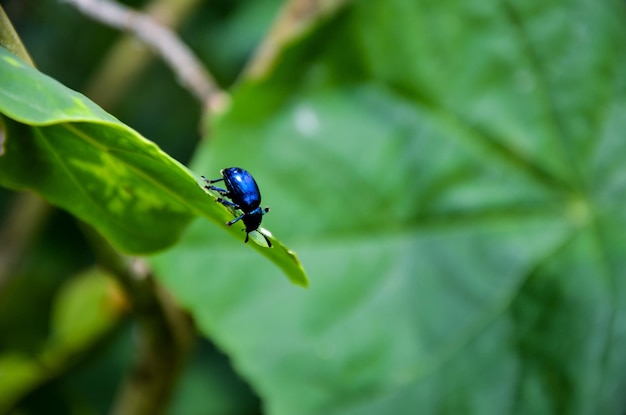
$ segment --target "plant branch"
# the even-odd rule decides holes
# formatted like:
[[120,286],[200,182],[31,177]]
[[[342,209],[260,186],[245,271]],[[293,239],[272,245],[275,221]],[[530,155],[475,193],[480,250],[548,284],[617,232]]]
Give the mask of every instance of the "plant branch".
[[72,5],[88,17],[115,28],[129,32],[149,46],[159,55],[174,72],[182,85],[186,88],[212,112],[219,111],[224,107],[228,97],[226,93],[219,88],[213,78],[189,48],[167,27],[158,22],[148,15],[134,10],[110,0],[61,0]]
[[0,294],[9,283],[10,280],[18,274],[15,270],[21,259],[30,246],[42,227],[51,211],[51,206],[33,193],[27,192],[22,193],[16,193],[12,200],[7,212],[0,227]]
[[126,289],[132,299],[138,321],[138,342],[135,361],[129,374],[121,386],[113,407],[111,411],[112,415],[123,415],[127,414],[148,415],[165,413],[172,393],[191,346],[194,332],[190,320],[174,303],[169,294],[157,284],[142,260],[136,259],[130,262],[129,272],[119,279],[132,282],[126,285]]
[[85,233],[94,248],[100,264],[115,276],[124,289],[131,303],[133,313],[137,320],[137,337],[138,341],[135,361],[130,372],[121,386],[111,411],[111,415],[152,415],[166,412],[168,402],[188,353],[194,336],[193,325],[189,318],[174,302],[167,292],[157,284],[147,264],[141,259],[124,256],[118,252],[92,228],[84,224]]
[[[90,97],[105,109],[110,109],[130,90],[130,86],[139,78],[146,67],[154,59],[154,54],[148,46],[140,42],[131,34],[126,34],[111,47],[91,78],[85,88],[86,95]],[[196,8],[201,0],[152,0],[143,8],[143,12],[170,29],[175,30]]]

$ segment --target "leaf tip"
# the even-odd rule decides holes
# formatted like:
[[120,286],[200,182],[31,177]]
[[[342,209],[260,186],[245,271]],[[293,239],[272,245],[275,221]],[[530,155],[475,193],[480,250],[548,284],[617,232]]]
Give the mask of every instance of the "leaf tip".
[[309,288],[309,280],[307,275],[298,258],[296,253],[290,249],[286,248],[285,247],[285,251],[289,258],[293,261],[296,268],[297,272],[289,273],[289,277],[292,282],[293,283],[304,288]]

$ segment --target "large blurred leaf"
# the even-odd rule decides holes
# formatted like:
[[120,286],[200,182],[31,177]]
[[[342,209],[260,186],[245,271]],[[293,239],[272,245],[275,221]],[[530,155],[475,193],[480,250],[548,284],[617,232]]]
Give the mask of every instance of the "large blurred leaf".
[[[4,49],[0,47],[0,113],[8,117],[4,125],[5,140],[0,165],[0,184],[15,189],[33,189],[49,201],[63,208],[92,225],[122,250],[133,253],[146,253],[165,248],[177,240],[185,226],[196,216],[201,215],[221,224],[231,217],[229,211],[214,202],[203,192],[201,180],[149,141],[105,112],[82,95],[70,90],[27,65]],[[295,254],[274,239],[274,249],[267,249],[251,244],[283,269],[294,283],[306,285],[306,277]],[[227,229],[239,239],[243,239],[240,224]],[[217,163],[206,170],[217,172],[226,165]]]
[[[232,110],[214,125],[213,142],[198,156],[195,166],[201,170],[219,160],[249,166],[263,177],[264,200],[273,208],[263,221],[300,250],[314,282],[310,291],[296,293],[264,275],[275,272],[251,257],[233,256],[231,248],[212,236],[204,223],[195,222],[181,245],[154,260],[164,281],[193,313],[205,334],[215,339],[262,396],[270,414],[622,414],[626,409],[623,393],[626,387],[626,185],[624,163],[626,156],[626,15],[623,2],[559,1],[464,2],[425,0],[373,0],[354,3],[306,39],[288,49],[268,79],[244,82],[236,92]],[[211,279],[203,275],[208,261],[214,269]]]

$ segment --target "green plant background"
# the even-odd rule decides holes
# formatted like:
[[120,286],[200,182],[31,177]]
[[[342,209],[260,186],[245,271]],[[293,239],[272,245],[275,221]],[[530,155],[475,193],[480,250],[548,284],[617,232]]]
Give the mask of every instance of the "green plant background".
[[[414,0],[375,0],[348,3],[288,45],[266,75],[240,78],[230,89],[233,95],[230,110],[209,122],[210,137],[193,152],[190,170],[209,176],[225,166],[240,165],[253,172],[272,211],[264,217],[264,226],[298,254],[311,280],[307,290],[286,283],[279,268],[242,244],[240,231],[232,239],[205,218],[194,219],[174,246],[149,258],[161,282],[192,315],[201,333],[229,356],[236,372],[258,396],[265,414],[379,414],[383,413],[482,414],[622,414],[626,409],[622,395],[626,387],[626,230],[624,173],[626,117],[626,13],[623,2],[506,1],[497,3]],[[249,407],[226,404],[213,412],[203,411],[202,402],[210,392],[231,403],[251,392],[236,383],[203,381],[214,368],[190,365],[171,410],[178,413],[248,413]],[[207,362],[211,346],[203,345],[194,361]]]

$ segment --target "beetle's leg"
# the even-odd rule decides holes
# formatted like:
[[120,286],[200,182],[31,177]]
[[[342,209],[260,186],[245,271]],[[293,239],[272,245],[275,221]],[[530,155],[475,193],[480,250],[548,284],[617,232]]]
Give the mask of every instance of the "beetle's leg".
[[239,209],[239,205],[236,204],[232,202],[221,198],[217,198],[216,201],[217,202],[222,204],[226,206],[232,207],[235,209]]
[[209,184],[204,186],[205,189],[212,190],[217,192],[221,195],[224,196],[228,196],[228,191],[224,189],[214,186],[210,185],[213,183],[219,182],[225,180],[222,178],[214,179],[210,180],[205,177],[206,176],[201,176],[201,180]]
[[262,213],[263,215],[269,212],[270,210],[270,208],[268,207],[264,207],[266,208],[262,209]]
[[203,187],[207,188],[206,189],[215,191],[219,193],[220,195],[224,196],[228,196],[228,191],[224,189],[209,185],[207,185]]
[[233,224],[242,219],[245,215],[245,213],[243,214],[231,221],[226,223],[229,226],[233,225]]

